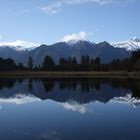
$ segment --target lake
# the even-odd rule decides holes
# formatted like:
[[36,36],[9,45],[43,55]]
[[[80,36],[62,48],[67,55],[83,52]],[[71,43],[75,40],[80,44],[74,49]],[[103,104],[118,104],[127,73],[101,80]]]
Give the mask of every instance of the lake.
[[90,140],[139,140],[140,138],[140,80],[132,79],[123,79],[115,78],[117,79],[105,78],[106,79],[98,78],[62,78],[22,79],[2,78],[0,81],[0,140],[17,140],[15,139],[23,140]]

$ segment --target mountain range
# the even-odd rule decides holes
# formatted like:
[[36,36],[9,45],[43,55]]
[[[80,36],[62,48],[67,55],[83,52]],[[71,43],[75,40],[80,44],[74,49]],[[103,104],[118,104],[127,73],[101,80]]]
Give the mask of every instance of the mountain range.
[[136,38],[138,37],[134,37],[130,39],[125,41],[121,41],[113,43],[112,42],[112,46],[119,48],[124,48],[128,51],[134,51],[138,49],[140,49],[140,39]]
[[111,61],[113,59],[118,59],[116,58],[123,59],[124,59],[131,56],[131,52],[140,48],[140,40],[135,37],[127,41],[122,41],[114,43],[110,43],[110,44],[107,42],[106,41],[98,43],[94,43],[89,41],[83,40],[75,41],[71,40],[67,42],[59,42],[51,45],[47,45],[43,44],[38,46],[34,46],[33,42],[29,44],[25,42],[21,42],[25,45],[24,46],[20,46],[19,47],[18,42],[13,45],[9,44],[4,44],[0,43],[0,57],[5,58],[12,58],[17,64],[21,62],[25,65],[27,65],[28,59],[30,55],[33,59],[34,63],[34,65],[41,65],[46,55],[48,55],[52,57],[55,61],[57,64],[62,56],[64,58],[72,57],[76,57],[76,58],[78,61],[79,62],[82,55],[89,55],[90,58],[93,58],[100,57],[102,63],[107,63]]
[[65,79],[31,79],[33,80],[22,79],[20,82],[18,79],[14,79],[10,78],[12,79],[1,79],[0,82],[1,83],[0,88],[0,103],[12,103],[21,104],[28,103],[36,101],[45,100],[51,100],[60,103],[68,103],[69,105],[73,105],[77,104],[81,105],[88,104],[96,102],[107,103],[120,103],[127,104],[133,107],[137,107],[140,103],[140,98],[139,92],[140,94],[139,82],[137,81],[136,83],[129,81],[129,82],[125,79],[121,80],[124,82],[126,82],[132,86],[131,89],[128,85],[129,88],[121,86],[121,81],[119,87],[114,89],[114,84],[113,83],[118,80],[117,79],[109,80],[99,79],[95,79],[90,81],[89,79],[69,79],[71,80]]

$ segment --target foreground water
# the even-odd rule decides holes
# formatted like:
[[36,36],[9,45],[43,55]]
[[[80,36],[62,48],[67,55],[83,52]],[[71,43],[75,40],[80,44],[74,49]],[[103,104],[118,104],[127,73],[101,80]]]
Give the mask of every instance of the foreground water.
[[77,79],[79,78],[71,79],[64,79],[0,79],[0,140],[12,140],[16,139],[21,140],[86,140],[140,140],[140,132],[139,134],[140,126],[140,81],[131,79]]

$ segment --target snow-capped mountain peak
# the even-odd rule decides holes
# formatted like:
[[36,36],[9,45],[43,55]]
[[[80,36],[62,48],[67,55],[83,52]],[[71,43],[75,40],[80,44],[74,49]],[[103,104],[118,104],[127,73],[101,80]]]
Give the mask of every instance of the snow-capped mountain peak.
[[76,40],[72,39],[66,42],[66,43],[70,45],[70,46],[73,45],[79,41],[81,40]]
[[18,40],[14,42],[0,42],[0,47],[7,47],[7,46],[16,50],[19,51],[31,50],[39,46],[39,44],[35,44],[33,43],[20,40]]
[[117,103],[127,104],[135,108],[139,105],[140,105],[140,99],[137,99],[131,96],[133,95],[130,93],[129,92],[126,96],[122,97],[116,97],[111,100],[110,101],[110,102]]
[[138,37],[134,37],[130,39],[129,40],[116,42],[112,43],[113,46],[117,48],[124,48],[128,51],[134,51],[140,49],[140,39],[136,38]]
[[88,40],[68,40],[70,41],[66,42],[68,45],[73,46],[77,44],[83,43],[87,43],[93,45],[97,44]]

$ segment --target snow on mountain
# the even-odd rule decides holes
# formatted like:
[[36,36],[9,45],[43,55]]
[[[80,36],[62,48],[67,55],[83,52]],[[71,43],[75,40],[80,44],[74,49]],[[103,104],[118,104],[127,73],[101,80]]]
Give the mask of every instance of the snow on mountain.
[[39,46],[39,44],[35,44],[30,42],[26,42],[21,40],[18,40],[14,42],[0,42],[0,47],[7,47],[7,46],[16,50],[19,51],[31,50]]
[[[0,47],[8,47],[12,48],[17,51],[33,50],[34,49],[38,47],[39,46],[41,45],[39,44],[37,44],[33,43],[20,40],[18,40],[14,42],[0,42]],[[135,37],[134,37],[130,39],[129,40],[116,42],[110,43],[110,44],[116,48],[124,48],[128,51],[134,51],[138,49],[140,49],[140,39],[139,39]],[[70,39],[66,41],[63,42],[67,43],[70,47],[76,46],[74,45],[80,42],[87,42],[92,45],[98,44],[93,42],[87,41],[79,38],[77,39],[72,39],[74,38]]]
[[112,44],[111,42],[112,46],[119,48],[124,48],[128,51],[134,51],[138,49],[140,49],[140,39],[139,39],[135,37],[134,37],[130,39],[125,41],[121,41],[113,43]]
[[77,46],[77,44],[84,43],[92,45],[92,46],[96,44],[93,42],[88,41],[90,40],[68,40],[70,41],[66,42],[70,47]]
[[[78,42],[77,40],[70,40],[66,42],[68,45],[72,46]],[[79,41],[80,41],[80,40],[79,39]]]
[[120,103],[127,104],[135,108],[139,105],[140,105],[140,99],[135,99],[137,98],[132,97],[132,94],[127,94],[126,96],[122,97],[116,97],[109,101],[115,103]]
[[34,102],[40,101],[40,99],[32,95],[27,95],[29,96],[24,95],[20,94],[22,95],[18,94],[20,95],[14,95],[16,96],[6,99],[8,98],[0,98],[0,103],[14,103],[18,105],[20,105]]
[[[125,41],[121,41],[110,43],[110,44],[116,48],[124,48],[128,51],[134,51],[140,49],[140,39],[136,38],[138,37],[134,37],[130,39]],[[81,39],[80,41],[80,38],[77,39],[69,38],[66,40],[62,40],[68,44],[68,45],[73,46],[77,43],[81,41],[85,41],[87,40],[85,40]],[[96,44],[98,44],[100,42],[96,43],[88,41],[87,41],[88,42],[93,45]]]

